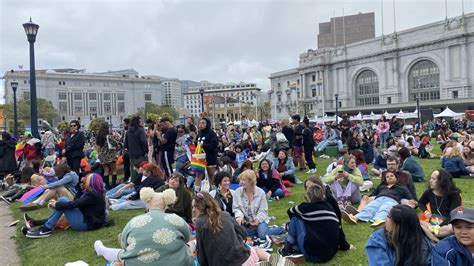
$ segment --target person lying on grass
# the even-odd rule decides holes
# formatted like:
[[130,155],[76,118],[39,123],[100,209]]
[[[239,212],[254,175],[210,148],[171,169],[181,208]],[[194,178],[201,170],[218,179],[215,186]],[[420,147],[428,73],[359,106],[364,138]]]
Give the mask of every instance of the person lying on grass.
[[[384,227],[378,229],[371,234],[368,239],[365,247],[369,265],[430,265],[430,259],[432,244],[424,234],[419,223],[418,217],[415,210],[406,205],[395,205],[390,211],[386,218],[386,222]],[[448,265],[446,264],[432,264],[435,265]]]
[[460,191],[454,183],[452,175],[446,170],[441,169],[433,171],[428,182],[428,188],[422,195],[419,200],[419,208],[424,214],[420,215],[422,228],[429,234],[430,238],[436,242],[445,237],[453,234],[453,227],[449,224],[451,211],[462,205],[462,201]]
[[305,201],[297,206],[293,207],[288,210],[288,215],[291,220],[288,225],[288,235],[285,240],[283,248],[278,252],[283,256],[290,256],[294,263],[306,261],[313,263],[322,263],[331,260],[335,255],[339,249],[344,250],[348,250],[351,246],[346,242],[337,213],[339,209],[337,204],[330,192],[317,177],[310,177],[304,182],[305,190]]
[[432,257],[432,265],[474,265],[474,260],[472,256],[474,253],[474,209],[461,207],[454,209],[451,213],[451,222],[455,236],[450,236],[442,240],[433,248]]
[[[385,171],[385,176],[381,177],[386,180],[386,183],[381,183],[370,196],[375,196],[375,199],[361,210],[354,213],[349,213],[345,210],[341,211],[343,219],[350,224],[357,224],[357,221],[372,222],[372,227],[376,227],[383,224],[387,215],[392,207],[402,202],[403,200],[413,208],[417,205],[408,189],[397,184],[397,179],[395,173],[391,171]],[[352,211],[356,209],[351,209]]]
[[119,237],[121,245],[121,249],[105,247],[100,240],[95,241],[94,248],[98,256],[103,256],[107,261],[112,262],[120,261],[125,265],[129,266],[149,264],[150,265],[177,265],[190,266],[193,262],[193,258],[188,250],[187,243],[190,239],[190,234],[189,227],[183,219],[175,214],[164,213],[166,209],[177,201],[176,193],[171,189],[167,189],[160,193],[156,193],[150,188],[143,188],[140,192],[140,199],[145,202],[147,213],[136,216],[127,223]]
[[[82,191],[73,201],[66,197],[61,197],[57,200],[50,200],[48,205],[53,211],[47,219],[43,220],[36,220],[30,217],[25,214],[24,217],[27,229],[26,237],[31,238],[42,238],[50,236],[56,224],[63,214],[74,231],[86,231],[98,229],[104,226],[106,215],[105,199],[103,182],[101,176],[97,174],[87,174],[81,183]],[[32,228],[35,226],[39,226],[39,228]]]
[[251,266],[260,261],[269,261],[270,254],[261,249],[247,246],[244,241],[247,236],[245,229],[236,223],[236,221],[226,212],[221,210],[214,198],[207,193],[197,193],[193,199],[193,211],[196,216],[196,224],[197,256],[200,265],[218,266],[223,265],[238,265]]
[[[36,200],[30,203],[21,206],[18,208],[22,211],[28,211],[38,209],[44,207],[49,200],[58,196],[67,198],[72,199],[77,195],[76,187],[79,182],[79,176],[66,164],[58,164],[54,169],[55,173],[59,180],[48,184],[46,179],[43,177],[41,177],[44,181],[42,186],[45,190],[41,196]],[[34,176],[31,177],[34,179]]]

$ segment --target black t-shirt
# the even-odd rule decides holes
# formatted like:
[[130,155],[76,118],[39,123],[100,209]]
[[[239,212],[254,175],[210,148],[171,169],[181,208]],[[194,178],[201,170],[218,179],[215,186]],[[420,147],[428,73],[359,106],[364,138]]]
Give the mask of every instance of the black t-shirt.
[[314,146],[314,142],[312,130],[309,128],[304,128],[303,133],[303,145],[306,147],[310,147]]
[[164,132],[164,136],[163,138],[167,140],[167,142],[161,146],[161,150],[164,151],[170,152],[174,152],[176,143],[177,135],[177,131],[174,127],[170,127]]
[[302,137],[304,128],[304,126],[300,124],[294,128],[294,137],[293,146],[300,147],[303,145],[303,141]]

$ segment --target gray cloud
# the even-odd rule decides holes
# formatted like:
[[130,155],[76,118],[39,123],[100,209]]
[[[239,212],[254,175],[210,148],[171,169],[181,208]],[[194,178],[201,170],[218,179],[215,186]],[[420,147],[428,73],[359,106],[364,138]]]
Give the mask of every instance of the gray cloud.
[[[216,82],[238,81],[255,82],[263,89],[269,88],[269,73],[296,67],[298,62],[298,55],[310,48],[315,49],[318,23],[329,20],[334,11],[340,17],[343,8],[346,15],[376,11],[376,36],[381,34],[380,0],[347,1],[317,0],[254,1],[218,0],[206,1],[184,0],[179,1],[73,0],[68,1],[52,0],[39,1],[5,0],[0,2],[0,73],[22,66],[29,69],[28,44],[21,25],[31,17],[40,27],[36,45],[36,68],[85,68],[90,72],[134,68],[142,74],[152,74],[169,77]],[[397,31],[445,19],[444,0],[424,1],[397,0],[396,5]],[[386,0],[382,3],[384,7],[384,33],[393,32],[393,16],[392,1]],[[461,0],[448,0],[448,16],[461,15]],[[464,0],[465,12],[473,12],[473,0]],[[0,87],[0,95],[3,95],[3,81]]]

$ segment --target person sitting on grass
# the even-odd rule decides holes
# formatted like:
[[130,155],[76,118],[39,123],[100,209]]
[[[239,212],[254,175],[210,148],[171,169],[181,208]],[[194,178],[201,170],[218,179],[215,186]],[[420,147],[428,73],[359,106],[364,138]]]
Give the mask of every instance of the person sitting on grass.
[[233,178],[232,183],[237,183],[239,182],[239,178],[240,174],[249,169],[252,170],[253,170],[253,165],[252,161],[248,160],[245,160],[240,167],[235,170],[233,174]]
[[454,236],[447,237],[434,246],[431,257],[432,265],[474,265],[474,260],[472,254],[474,254],[474,209],[461,207],[454,209],[451,213],[451,222],[454,232]]
[[271,245],[271,241],[268,235],[279,235],[283,233],[284,229],[280,227],[273,227],[269,228],[268,223],[269,219],[268,214],[268,205],[265,192],[256,186],[256,173],[252,170],[246,170],[239,176],[240,182],[240,187],[235,192],[235,197],[233,203],[233,210],[237,223],[245,228],[249,236],[258,236],[260,245],[263,248],[269,248]]
[[383,177],[386,181],[386,183],[381,183],[370,196],[375,196],[375,199],[372,201],[355,215],[354,215],[343,210],[341,211],[343,219],[350,224],[356,224],[360,220],[366,222],[372,222],[371,227],[377,227],[383,224],[387,215],[392,207],[401,203],[402,199],[413,208],[416,207],[416,201],[414,201],[412,195],[408,189],[397,184],[397,179],[395,173],[391,171],[386,171]]
[[289,194],[288,189],[282,184],[281,180],[280,175],[276,169],[271,169],[270,160],[265,159],[260,161],[257,179],[257,186],[264,190],[268,199],[272,198],[279,199]]
[[131,177],[131,178],[130,182],[126,182],[122,183],[111,189],[106,192],[106,197],[109,199],[118,199],[128,195],[135,192],[135,186],[140,184],[141,180],[143,176],[144,169],[143,167],[148,164],[148,161],[141,161],[137,166],[137,167],[134,166],[138,174],[134,177]]
[[[416,211],[408,206],[404,205],[395,205],[389,212],[385,226],[374,231],[369,237],[365,247],[369,265],[429,265],[432,246],[430,241],[425,236],[420,226]],[[446,264],[432,264],[435,265],[448,265]]]
[[140,190],[146,187],[149,187],[153,189],[156,189],[164,185],[163,177],[163,173],[160,168],[156,165],[152,163],[149,163],[143,166],[144,171],[141,180],[135,186],[135,192],[128,195],[118,200],[110,200],[113,204],[109,207],[113,210],[119,210],[140,209],[145,208],[144,202],[139,199]]
[[261,261],[268,261],[270,254],[261,249],[247,246],[244,241],[247,235],[245,229],[237,224],[235,220],[226,212],[222,211],[213,197],[206,193],[198,193],[194,196],[193,203],[193,211],[196,217],[196,224],[197,256],[200,265],[218,266],[223,265],[237,265],[252,266]]
[[428,188],[422,195],[419,200],[418,205],[421,211],[423,212],[421,224],[424,229],[435,242],[439,241],[438,238],[442,238],[453,234],[452,226],[449,224],[451,211],[462,205],[462,201],[460,191],[453,182],[451,174],[445,170],[442,169],[433,171],[428,182]]
[[[44,181],[43,187],[45,190],[41,196],[36,200],[30,203],[21,206],[18,208],[22,211],[28,211],[38,209],[44,207],[48,201],[48,200],[58,196],[67,198],[72,199],[77,195],[76,187],[79,182],[79,176],[66,164],[58,164],[54,169],[55,173],[59,180],[58,181],[47,184],[46,179],[41,177]],[[34,176],[31,177],[34,179]]]
[[281,179],[284,180],[288,181],[294,184],[296,183],[296,179],[295,175],[296,169],[292,158],[288,156],[288,153],[284,150],[279,150],[278,155],[275,159],[272,164],[272,169],[276,169],[280,175]]
[[235,195],[235,191],[230,189],[231,175],[226,171],[221,171],[216,173],[214,181],[215,183],[216,189],[211,191],[209,194],[214,198],[221,209],[221,211],[228,212],[232,218],[234,215],[232,208],[233,202]]
[[461,156],[461,153],[458,147],[448,147],[445,151],[443,156],[441,159],[441,167],[445,169],[446,169],[446,171],[450,172],[453,178],[460,178],[461,176],[465,176],[470,174],[474,174],[474,172],[467,168]]
[[[313,263],[323,263],[331,260],[340,248],[341,238],[340,233],[342,232],[339,219],[334,208],[338,208],[337,204],[331,204],[330,200],[334,201],[332,195],[328,195],[328,191],[319,178],[310,177],[305,183],[305,201],[297,206],[293,207],[288,210],[288,215],[291,220],[288,225],[288,235],[285,240],[283,248],[278,252],[283,256],[288,256],[296,263],[306,261]],[[349,249],[349,244],[344,240],[344,246],[345,250]]]
[[[97,174],[88,174],[83,179],[81,184],[82,190],[81,195],[72,200],[66,197],[61,197],[57,200],[50,200],[47,206],[53,209],[53,211],[47,220],[36,220],[24,214],[24,218],[27,230],[26,237],[31,238],[44,238],[50,236],[56,224],[63,214],[74,231],[86,231],[98,229],[104,226],[106,215],[105,199],[103,181],[101,176]],[[33,226],[41,226],[38,228],[33,228]]]
[[387,169],[387,160],[389,153],[387,150],[382,150],[382,152],[381,154],[376,156],[374,160],[373,168],[371,170],[371,174],[376,175],[374,176],[380,177],[383,170]]
[[176,202],[172,205],[168,206],[165,213],[174,213],[184,219],[188,224],[192,224],[192,198],[190,192],[185,188],[184,183],[185,178],[181,175],[177,173],[173,173],[168,180],[168,184],[160,187],[155,191],[160,192],[170,188],[174,190],[176,194],[177,198]]
[[340,208],[344,209],[346,205],[356,204],[360,202],[361,198],[359,187],[363,185],[364,183],[362,175],[356,164],[356,159],[354,155],[349,155],[344,158],[344,165],[337,166],[332,172],[325,177],[323,181],[331,187],[332,192],[334,196],[338,202]]
[[147,213],[136,216],[130,220],[124,228],[119,236],[122,249],[105,247],[100,240],[95,241],[94,248],[98,256],[103,256],[108,262],[116,262],[120,261],[125,265],[129,266],[149,264],[150,265],[176,265],[191,266],[193,263],[193,258],[189,253],[186,243],[190,240],[190,233],[189,228],[185,221],[180,217],[174,214],[165,213],[165,210],[177,200],[176,196],[173,189],[167,189],[160,193],[155,193],[152,188],[143,188],[140,192],[140,199],[145,202]]
[[414,182],[423,182],[425,174],[420,164],[405,146],[398,151],[398,153],[400,156],[401,166],[401,170],[403,170],[408,171],[411,175]]

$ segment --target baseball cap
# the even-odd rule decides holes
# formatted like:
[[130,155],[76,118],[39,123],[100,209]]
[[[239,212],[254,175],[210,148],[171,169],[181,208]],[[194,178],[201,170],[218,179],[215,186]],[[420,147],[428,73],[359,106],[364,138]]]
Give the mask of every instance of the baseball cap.
[[459,207],[451,211],[451,219],[450,223],[453,223],[457,220],[461,220],[465,221],[469,223],[474,223],[474,210],[473,208],[469,208]]

